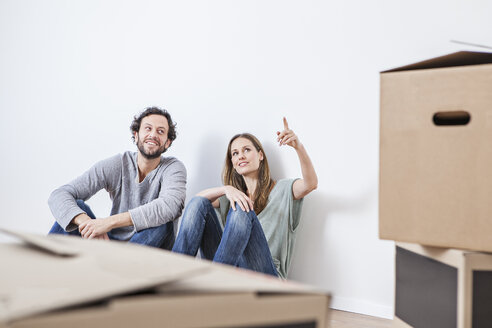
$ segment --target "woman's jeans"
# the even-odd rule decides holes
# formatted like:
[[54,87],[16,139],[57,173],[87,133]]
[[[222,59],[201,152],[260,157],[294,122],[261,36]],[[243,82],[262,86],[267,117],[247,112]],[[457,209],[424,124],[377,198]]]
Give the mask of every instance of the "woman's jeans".
[[203,197],[196,196],[186,206],[178,235],[173,248],[174,252],[195,256],[200,248],[202,257],[217,262],[278,276],[270,251],[269,247],[260,223],[254,211],[245,212],[237,205],[236,210],[230,209],[223,232],[215,211],[210,201]]
[[[145,229],[135,233],[128,242],[170,250],[172,249],[174,241],[174,229],[173,222],[169,222],[163,225],[151,228]],[[81,236],[78,229],[68,232],[63,229],[56,221],[48,234],[59,234]],[[77,200],[77,205],[93,219],[96,218],[90,207],[81,200]],[[112,240],[116,240],[112,235],[110,231],[107,236]]]

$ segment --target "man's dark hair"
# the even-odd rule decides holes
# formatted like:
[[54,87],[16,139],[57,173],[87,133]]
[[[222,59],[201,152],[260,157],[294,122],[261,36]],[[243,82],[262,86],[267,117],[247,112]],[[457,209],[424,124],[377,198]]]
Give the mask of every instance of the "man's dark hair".
[[138,115],[134,116],[134,119],[130,126],[130,130],[132,131],[132,139],[135,143],[135,138],[134,133],[136,132],[138,133],[140,129],[142,119],[147,116],[155,114],[165,116],[168,122],[169,128],[167,136],[171,143],[176,139],[176,123],[173,122],[171,116],[167,110],[156,107],[147,107],[143,112]]

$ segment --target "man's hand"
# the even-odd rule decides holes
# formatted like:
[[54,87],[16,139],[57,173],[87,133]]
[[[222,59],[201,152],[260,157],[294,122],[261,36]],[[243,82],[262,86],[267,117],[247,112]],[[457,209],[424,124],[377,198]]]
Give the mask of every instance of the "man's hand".
[[94,239],[107,240],[111,240],[110,239],[107,233],[104,234],[93,238]]
[[82,237],[82,238],[89,239],[97,238],[98,239],[103,239],[107,240],[108,239],[107,233],[112,229],[111,224],[111,219],[92,219],[87,221],[82,222],[79,226],[79,231]]
[[74,219],[70,222],[78,226],[79,226],[84,222],[89,221],[92,219],[86,213],[82,213],[73,218]]

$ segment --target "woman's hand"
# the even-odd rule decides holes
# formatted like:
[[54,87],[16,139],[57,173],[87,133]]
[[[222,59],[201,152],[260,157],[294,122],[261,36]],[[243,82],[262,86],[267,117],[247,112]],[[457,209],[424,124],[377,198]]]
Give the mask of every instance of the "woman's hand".
[[277,132],[277,141],[279,142],[279,146],[286,145],[288,145],[296,149],[300,146],[300,142],[297,136],[293,131],[293,130],[289,129],[287,121],[285,117],[283,117],[284,130],[282,132],[278,131]]
[[241,191],[229,185],[225,186],[224,187],[224,193],[227,198],[230,202],[231,206],[235,211],[236,209],[235,205],[236,201],[243,211],[249,212],[249,210],[253,210],[254,208],[252,200],[244,193]]

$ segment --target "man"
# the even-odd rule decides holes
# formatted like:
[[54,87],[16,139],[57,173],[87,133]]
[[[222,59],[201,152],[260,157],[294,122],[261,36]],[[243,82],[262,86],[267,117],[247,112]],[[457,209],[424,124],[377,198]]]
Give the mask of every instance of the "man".
[[[186,192],[186,171],[184,165],[175,158],[161,156],[171,145],[176,136],[175,124],[167,111],[156,107],[150,107],[134,118],[130,127],[132,138],[137,146],[138,152],[125,152],[99,162],[75,180],[53,191],[49,198],[48,203],[56,221],[49,233],[77,235],[89,239],[93,238],[122,240],[171,250],[174,240],[173,220],[179,217],[183,209]],[[110,216],[106,218],[96,218],[90,209],[84,202],[103,188],[108,191],[113,202]]]

